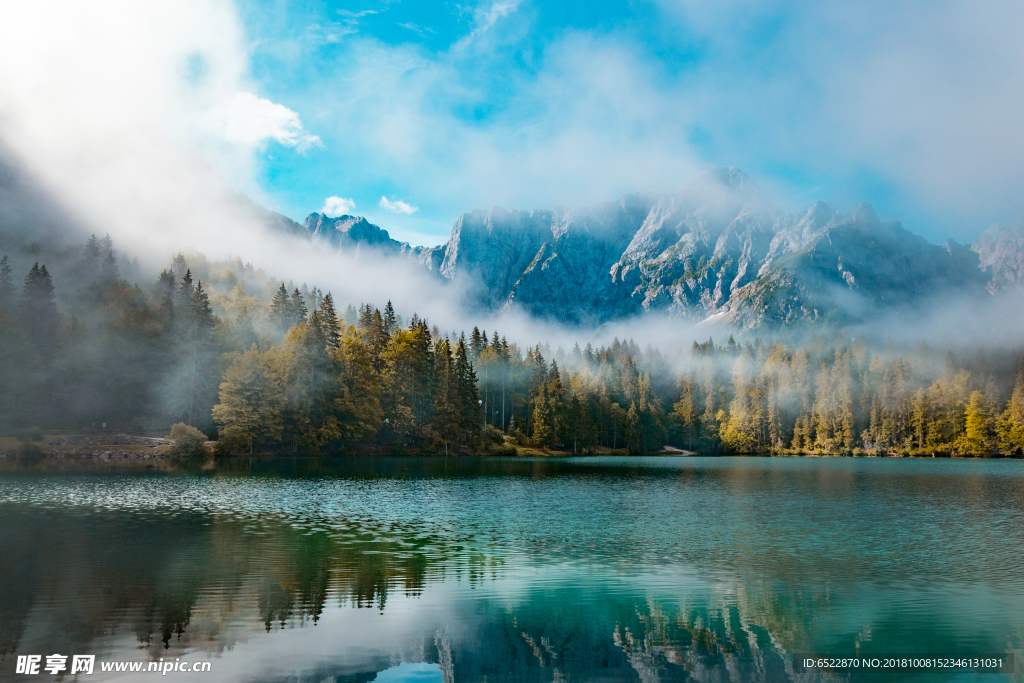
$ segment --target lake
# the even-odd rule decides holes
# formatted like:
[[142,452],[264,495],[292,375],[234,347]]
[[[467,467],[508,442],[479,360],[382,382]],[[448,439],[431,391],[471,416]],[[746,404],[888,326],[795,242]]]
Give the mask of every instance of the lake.
[[[1008,460],[651,457],[647,458],[238,460],[211,474],[4,474],[0,483],[0,680],[56,680],[56,675],[16,675],[18,656],[95,655],[95,672],[77,680],[155,680],[153,672],[101,671],[103,663],[209,664],[209,674],[168,672],[166,680],[253,681],[611,681],[1024,680],[1024,462]],[[847,669],[803,667],[810,654],[859,659],[996,656],[1004,661],[994,669],[863,666]]]

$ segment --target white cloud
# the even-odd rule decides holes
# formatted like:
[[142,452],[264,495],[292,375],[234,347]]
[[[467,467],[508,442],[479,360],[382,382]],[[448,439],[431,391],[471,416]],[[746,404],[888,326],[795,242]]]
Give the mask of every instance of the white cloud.
[[355,211],[355,202],[351,199],[335,196],[331,196],[326,199],[320,213],[332,217],[351,214]]
[[314,146],[322,146],[320,138],[304,129],[298,113],[282,105],[246,92],[239,92],[229,100],[216,107],[203,118],[210,130],[229,143],[255,148],[260,147],[272,140],[302,152]]
[[402,200],[398,200],[393,202],[382,196],[379,203],[379,206],[384,209],[396,213],[410,215],[416,212],[419,208],[410,205]]
[[489,30],[499,21],[517,10],[520,0],[499,0],[486,7],[478,8],[474,13],[475,25],[474,29],[453,47],[457,50],[464,48]]
[[495,2],[488,8],[478,13],[478,26],[477,30],[481,32],[485,31],[492,27],[497,21],[507,16],[516,10],[519,4],[519,0],[500,0]]
[[[414,45],[385,46],[358,38],[330,72],[330,88],[326,79],[313,88],[307,107],[319,109],[318,126],[333,129],[332,150],[346,160],[358,160],[359,175],[350,182],[401,187],[406,194],[431,198],[431,211],[445,207],[441,232],[447,230],[447,222],[462,211],[496,205],[525,209],[588,204],[612,200],[626,192],[674,190],[706,166],[691,149],[686,135],[702,103],[679,98],[675,89],[662,87],[661,76],[616,37],[595,38],[575,33],[549,45],[529,79],[509,78],[500,92],[491,92],[463,73],[460,57],[428,55]],[[463,115],[483,103],[489,114],[480,120]]]
[[[706,112],[702,118],[729,164],[748,166],[747,159],[767,166],[785,164],[807,176],[833,176],[842,194],[847,184],[871,192],[862,181],[865,172],[894,187],[897,204],[923,206],[936,220],[975,227],[961,229],[958,239],[970,239],[991,220],[1013,221],[1024,212],[1024,128],[1019,124],[1024,110],[1024,43],[1018,38],[1024,22],[1024,4],[1014,0],[996,0],[980,4],[959,0],[908,0],[896,3],[870,0],[846,3],[809,3],[792,12],[776,0],[726,0],[718,4],[692,0],[658,0],[680,16],[680,24],[697,32],[709,59],[692,78],[694,97],[702,98]],[[875,199],[861,195],[844,200]]]

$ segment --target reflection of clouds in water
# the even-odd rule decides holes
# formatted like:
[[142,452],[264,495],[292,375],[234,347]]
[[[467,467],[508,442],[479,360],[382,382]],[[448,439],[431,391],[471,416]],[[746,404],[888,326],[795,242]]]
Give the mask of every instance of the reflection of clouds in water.
[[375,683],[449,683],[443,676],[442,670],[439,665],[430,663],[403,663],[382,671],[373,679]]
[[[901,651],[1019,648],[1019,614],[1024,613],[1020,548],[1024,532],[1020,462],[993,462],[657,458],[556,461],[375,461],[375,474],[341,463],[332,477],[224,476],[205,477],[74,476],[0,477],[0,549],[22,562],[0,564],[0,651],[95,653],[108,659],[211,658],[219,681],[299,677],[305,680],[365,680],[402,663],[437,664],[444,680],[674,679],[686,674],[699,680],[787,680],[794,677],[790,652],[852,650],[869,629],[874,642]],[[972,556],[945,553],[944,538],[971,528],[1001,528],[997,544],[977,535]]]

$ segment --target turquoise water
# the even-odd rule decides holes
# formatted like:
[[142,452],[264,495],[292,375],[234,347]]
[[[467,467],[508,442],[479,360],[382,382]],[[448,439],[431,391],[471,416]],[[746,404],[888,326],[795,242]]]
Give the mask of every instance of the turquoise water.
[[[1024,462],[999,460],[660,458],[496,459],[352,459],[336,461],[239,461],[210,475],[3,475],[0,481],[0,678],[43,680],[14,674],[18,654],[96,654],[96,672],[79,680],[153,680],[153,674],[101,672],[103,661],[210,661],[209,675],[169,673],[167,679],[235,681],[473,681],[1024,680]],[[842,657],[898,654],[925,657],[992,655],[1017,666],[1003,673],[926,669],[805,670],[800,664],[807,653]]]

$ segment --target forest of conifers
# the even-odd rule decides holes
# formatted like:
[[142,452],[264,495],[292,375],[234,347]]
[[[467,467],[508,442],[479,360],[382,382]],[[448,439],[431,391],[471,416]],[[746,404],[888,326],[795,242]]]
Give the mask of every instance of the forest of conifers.
[[337,304],[328,293],[276,281],[242,261],[212,264],[200,255],[177,255],[156,280],[143,286],[124,279],[112,242],[92,237],[81,251],[63,258],[58,286],[43,262],[15,275],[6,255],[0,263],[0,435],[31,429],[153,431],[184,421],[218,440],[218,454],[269,453],[513,453],[512,446],[580,453],[606,449],[653,452],[669,445],[706,454],[1021,455],[1024,451],[1024,381],[1019,354],[1008,350],[969,353],[868,344],[836,332],[786,344],[754,338],[718,344],[709,339],[670,357],[627,340],[598,348],[519,347],[495,331],[443,332],[414,314],[405,322],[391,306]]

